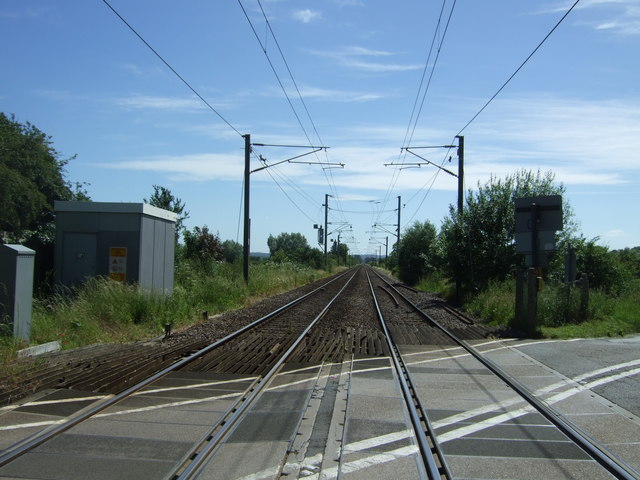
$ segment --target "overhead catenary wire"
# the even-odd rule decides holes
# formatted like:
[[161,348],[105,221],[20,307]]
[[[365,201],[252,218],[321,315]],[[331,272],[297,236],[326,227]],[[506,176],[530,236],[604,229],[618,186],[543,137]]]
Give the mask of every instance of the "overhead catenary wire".
[[229,127],[240,136],[243,134],[237,129],[217,110],[181,75],[169,64],[157,50],[153,48],[131,24],[125,20],[121,14],[106,0],[102,0],[105,5],[142,41],[156,56],[159,59],[166,65],[177,78],[181,80],[184,85],[195,95]]
[[[250,17],[241,0],[237,1],[241,8],[248,23],[265,56],[270,67],[292,111],[297,122],[310,145],[312,144],[310,137],[299,115],[267,50],[265,43],[261,39]],[[278,50],[289,75],[315,134],[320,143],[324,144],[301,93],[288,62],[273,30],[260,1],[256,0],[259,6],[266,23],[266,27],[270,33]],[[323,168],[324,175],[333,198],[340,204],[340,199],[331,170],[327,173],[328,168]],[[329,164],[328,157],[326,163]],[[327,153],[325,149],[325,157]],[[321,164],[322,162],[318,159]]]
[[[317,138],[321,145],[324,145],[324,142],[320,135],[296,81],[287,61],[283,51],[271,26],[271,24],[263,8],[260,0],[257,0],[259,6],[265,20],[266,26],[271,34],[292,82],[294,86],[300,101],[306,113],[310,123]],[[338,194],[333,175],[331,171],[327,172],[328,168],[323,168],[323,173],[330,189],[337,203],[340,204],[340,197]],[[327,160],[326,163],[329,163],[328,157],[326,148],[324,149],[324,153]],[[301,126],[306,136],[306,130]],[[316,158],[320,161],[317,154],[315,154]],[[266,56],[266,48],[263,50]]]
[[577,5],[581,0],[576,0],[573,4],[564,14],[533,50],[499,88],[480,109],[460,130],[456,135],[460,135],[489,105],[504,89],[541,47],[560,25]]
[[[410,144],[415,132],[435,71],[442,48],[444,44],[454,11],[456,4],[456,0],[451,5],[444,30],[439,42],[436,41],[442,24],[447,0],[443,0],[438,18],[427,56],[417,92],[414,100],[410,117],[403,141],[401,151],[398,157],[398,165],[394,170],[391,180],[384,199],[384,205],[388,203],[399,178],[406,153],[402,154],[402,149]],[[437,45],[436,54],[425,88],[423,89],[425,79],[433,53],[436,43]],[[418,103],[422,94],[422,98],[418,109]]]

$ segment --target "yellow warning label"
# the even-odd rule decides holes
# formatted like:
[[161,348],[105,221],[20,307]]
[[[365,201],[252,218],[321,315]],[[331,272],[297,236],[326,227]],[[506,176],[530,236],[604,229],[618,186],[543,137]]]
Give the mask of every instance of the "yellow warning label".
[[110,257],[126,257],[127,255],[127,248],[125,247],[110,247],[110,254],[109,252]]
[[123,273],[116,273],[112,272],[109,274],[109,278],[112,280],[121,282],[125,282],[125,274]]

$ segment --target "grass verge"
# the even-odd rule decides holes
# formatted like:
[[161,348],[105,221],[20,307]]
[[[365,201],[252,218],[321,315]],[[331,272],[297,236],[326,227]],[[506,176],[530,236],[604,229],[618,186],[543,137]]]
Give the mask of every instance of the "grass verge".
[[[120,343],[147,339],[163,334],[165,323],[171,323],[174,329],[188,326],[202,320],[204,311],[210,315],[246,306],[257,299],[283,292],[321,278],[326,273],[292,263],[276,263],[268,262],[252,265],[249,286],[245,285],[240,266],[226,263],[182,261],[176,266],[174,288],[170,295],[161,295],[143,291],[132,285],[126,285],[103,278],[90,279],[81,288],[64,290],[44,299],[35,299],[33,305],[31,345],[39,344],[60,339],[64,349],[97,343]],[[0,369],[6,371],[17,350],[28,346],[7,336],[0,336]]]
[[[640,280],[636,280],[625,292],[617,296],[609,295],[599,291],[590,291],[587,318],[579,318],[579,292],[574,288],[568,295],[564,286],[548,286],[538,294],[538,320],[541,332],[545,338],[608,337],[640,333]],[[496,326],[507,326],[513,321],[515,308],[515,281],[492,283],[488,288],[471,299],[465,305],[465,309]]]

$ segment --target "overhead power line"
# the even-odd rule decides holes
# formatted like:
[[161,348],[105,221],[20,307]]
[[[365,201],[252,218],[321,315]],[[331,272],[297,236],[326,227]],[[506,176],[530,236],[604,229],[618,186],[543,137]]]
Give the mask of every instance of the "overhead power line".
[[482,107],[460,130],[456,135],[457,136],[461,134],[487,107],[502,91],[519,72],[540,48],[577,5],[580,0],[576,0],[573,4],[558,21],[542,40],[520,65],[502,85],[496,92]]
[[[437,41],[438,33],[440,32],[443,21],[447,0],[443,0],[437,22],[434,31],[417,92],[414,100],[410,117],[402,144],[402,148],[409,146],[412,140],[419,121],[434,74],[456,5],[456,0],[452,2],[440,40]],[[397,165],[393,173],[384,201],[385,205],[389,202],[392,193],[399,179],[400,173],[403,167],[405,154],[403,155],[402,150],[398,157]],[[429,69],[434,47],[436,52],[434,61]],[[425,86],[425,79],[430,68],[430,72]]]
[[209,103],[200,93],[196,91],[194,87],[171,66],[133,27],[133,26],[126,21],[115,8],[111,6],[107,0],[102,0],[122,22],[146,45],[183,83],[194,94],[212,111],[225,123],[240,136],[243,135]]
[[[298,113],[288,92],[268,52],[265,43],[261,39],[250,17],[241,0],[237,1],[242,10],[259,45],[280,87],[293,114],[310,146],[312,143],[310,136],[302,121],[301,117]],[[264,10],[260,0],[256,0],[259,6],[267,27],[273,39],[293,85],[297,93],[299,99],[306,113],[307,117],[320,144],[324,144],[321,138],[307,106],[282,49],[269,20]],[[323,167],[323,173],[327,182],[330,191],[335,198],[339,197],[332,173],[328,167]],[[329,165],[329,160],[325,149],[326,164]]]

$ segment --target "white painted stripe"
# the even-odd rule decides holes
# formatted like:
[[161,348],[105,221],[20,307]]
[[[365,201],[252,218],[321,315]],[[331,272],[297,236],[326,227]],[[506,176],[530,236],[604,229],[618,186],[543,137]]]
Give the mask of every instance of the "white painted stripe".
[[[504,422],[524,415],[536,411],[532,406],[526,406],[511,412],[508,412],[474,424],[456,429],[441,435],[437,436],[439,442],[444,443],[448,441],[464,437],[465,436],[499,424]],[[609,383],[624,378],[640,374],[640,368],[638,368],[607,377],[596,380],[586,385],[577,385],[566,391],[557,394],[545,400],[549,404],[553,404],[577,394],[595,387]]]
[[271,391],[298,385],[310,382],[316,382],[322,379],[327,378],[331,375],[326,375],[324,376],[316,376],[310,377],[303,379],[275,386],[272,386],[266,389],[266,391]]
[[[513,345],[503,345],[499,347],[486,350],[478,350],[480,353],[485,354],[508,349],[512,349],[530,345],[538,345],[544,343],[567,342],[580,340],[578,339],[573,339],[569,340],[561,340],[535,341]],[[471,354],[465,351],[464,353],[453,355],[449,355],[417,361],[407,362],[408,367],[422,364],[456,359],[466,357],[471,357]],[[403,357],[411,355],[421,355],[433,353],[453,351],[462,349],[462,347],[449,347],[444,349],[435,351],[428,351],[417,353],[403,355]],[[496,340],[480,344],[476,344],[474,347],[491,345],[497,343],[504,343],[504,340]]]
[[0,426],[0,431],[14,430],[18,429],[36,427],[48,426],[62,423],[67,419],[65,418],[55,421],[47,421],[19,424],[3,426]]
[[131,395],[134,396],[139,396],[151,393],[158,393],[167,392],[190,389],[193,388],[201,388],[213,386],[229,384],[234,383],[238,383],[255,380],[258,377],[248,377],[244,378],[221,381],[203,382],[204,383],[191,384],[179,386],[165,387],[150,389],[141,390]]
[[368,468],[374,468],[382,464],[391,462],[399,458],[413,455],[418,453],[418,446],[411,445],[384,453],[377,454],[364,458],[350,462],[344,463],[342,465],[323,470],[319,473],[304,477],[313,480],[326,480],[338,478],[338,474],[342,475],[344,474],[351,473]]
[[203,398],[166,403],[152,406],[118,411],[98,414],[91,418],[99,418],[145,412],[167,408],[174,407],[178,407],[190,405],[231,398],[237,397],[243,394],[238,392],[228,394]]
[[408,429],[375,437],[351,443],[345,446],[342,453],[352,453],[377,447],[408,438],[414,438],[414,434],[413,430]]
[[106,398],[113,396],[114,395],[97,395],[95,396],[77,397],[64,399],[52,400],[48,400],[28,402],[19,406],[18,408],[32,406],[36,406],[56,404],[61,404],[82,401],[96,400]]
[[536,411],[532,406],[526,406],[522,408],[498,415],[488,419],[450,431],[446,433],[437,435],[437,441],[441,444],[451,440],[458,439],[476,432],[498,425],[502,423]]
[[[519,397],[515,396],[511,399],[505,400],[471,410],[459,413],[443,419],[433,422],[432,425],[435,429],[440,428],[460,422],[468,420],[477,416],[482,415],[513,406],[525,402]],[[577,386],[571,381],[564,381],[564,380],[539,389],[532,393],[534,396],[539,397],[562,388],[569,388],[569,393]],[[571,380],[579,379],[583,380],[600,374],[602,369],[583,374]],[[630,364],[635,364],[636,360],[632,362],[626,362],[615,366],[607,367],[608,371],[624,368]],[[582,391],[590,388],[584,384]],[[606,381],[613,381],[616,379]]]
[[614,365],[596,370],[583,374],[573,378],[574,381],[579,382],[584,381],[585,379],[597,376],[603,373],[606,373],[624,368],[633,366],[640,365],[640,359]]

